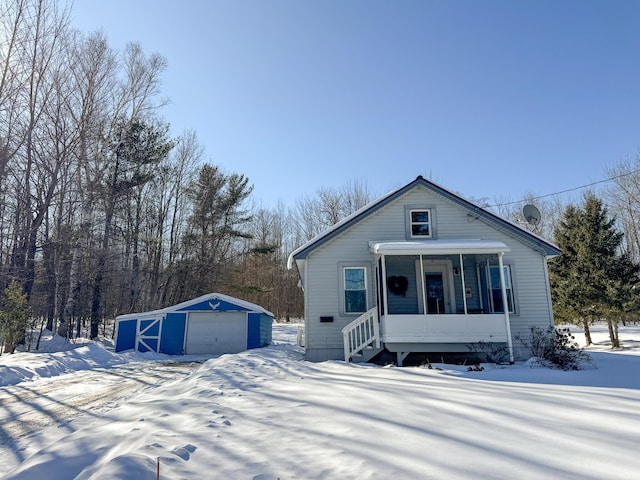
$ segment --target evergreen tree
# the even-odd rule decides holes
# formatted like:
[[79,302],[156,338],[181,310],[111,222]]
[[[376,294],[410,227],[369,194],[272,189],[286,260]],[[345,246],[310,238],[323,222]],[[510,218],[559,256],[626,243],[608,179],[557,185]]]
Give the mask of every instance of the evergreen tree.
[[24,293],[22,285],[18,281],[14,281],[4,290],[4,296],[0,310],[0,337],[4,343],[4,350],[8,353],[14,353],[17,344],[24,339],[30,315],[30,309],[26,294]]
[[102,236],[102,247],[98,255],[95,277],[94,276],[91,313],[90,338],[98,337],[98,329],[102,316],[102,312],[104,279],[107,271],[107,258],[113,234],[113,223],[117,208],[135,188],[140,187],[151,181],[159,163],[164,160],[175,145],[175,141],[168,137],[169,125],[155,124],[135,119],[130,121],[122,121],[109,141],[109,146],[103,184],[99,186],[103,192],[104,214],[104,228]]
[[251,232],[245,231],[252,217],[246,208],[245,203],[253,189],[245,175],[233,173],[227,176],[216,166],[204,164],[199,171],[198,178],[187,188],[187,195],[192,203],[192,213],[188,219],[188,228],[184,238],[185,257],[180,266],[183,287],[192,294],[201,294],[221,289],[229,293],[230,274],[233,269],[233,261],[242,247],[237,241],[252,238]]
[[587,346],[592,343],[589,328],[590,323],[597,320],[607,319],[612,347],[620,347],[617,331],[617,319],[634,304],[637,295],[634,288],[638,280],[639,267],[622,248],[624,234],[615,230],[615,218],[608,218],[607,211],[602,202],[592,193],[586,193],[583,208],[571,205],[566,208],[563,219],[556,228],[554,234],[555,241],[563,253],[550,263],[550,275],[555,318],[562,322],[581,323],[584,329]]

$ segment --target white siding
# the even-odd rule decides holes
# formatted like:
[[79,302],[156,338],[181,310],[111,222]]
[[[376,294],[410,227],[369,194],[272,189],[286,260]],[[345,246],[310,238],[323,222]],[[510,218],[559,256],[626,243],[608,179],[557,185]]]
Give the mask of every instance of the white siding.
[[[533,325],[545,328],[553,322],[546,273],[545,259],[541,254],[508,234],[469,215],[468,210],[428,189],[418,186],[352,226],[311,252],[306,259],[305,284],[305,314],[307,359],[314,360],[337,359],[342,358],[343,347],[342,328],[358,316],[342,315],[340,311],[341,273],[339,266],[340,262],[368,262],[368,307],[375,305],[375,267],[372,256],[368,249],[368,241],[394,241],[406,240],[405,205],[422,206],[432,208],[435,239],[472,239],[495,240],[503,242],[512,249],[504,255],[504,263],[512,266],[513,280],[516,297],[517,313],[511,315],[512,334],[517,351],[519,346],[516,337],[526,334]],[[334,321],[330,323],[320,323],[320,316],[332,316]]]

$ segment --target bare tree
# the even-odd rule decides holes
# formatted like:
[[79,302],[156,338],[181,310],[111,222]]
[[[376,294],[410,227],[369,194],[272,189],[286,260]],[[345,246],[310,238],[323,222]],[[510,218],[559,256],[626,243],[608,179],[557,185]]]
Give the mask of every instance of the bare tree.
[[[26,297],[31,295],[35,272],[35,256],[38,233],[55,193],[61,162],[54,149],[48,143],[50,114],[56,110],[55,72],[59,66],[57,62],[63,37],[68,28],[69,10],[50,0],[19,1],[5,10],[5,20],[11,27],[6,37],[7,41],[6,54],[0,89],[0,109],[7,113],[0,135],[2,139],[0,171],[9,173],[14,195],[13,228],[9,274],[24,285]],[[10,166],[11,159],[17,160]]]
[[155,115],[159,108],[167,104],[168,100],[160,98],[161,76],[167,67],[167,60],[157,52],[147,56],[139,43],[131,42],[125,47],[124,58],[125,80],[120,84],[116,114],[119,117],[132,118],[143,118]]
[[[486,199],[474,202],[493,211],[500,216],[513,222],[541,237],[553,242],[554,230],[561,220],[567,204],[558,196],[545,196],[541,197],[530,192],[523,195],[522,200],[514,201],[504,198],[496,199],[492,204]],[[538,209],[541,215],[537,223],[531,223],[524,218],[523,209],[528,204],[533,205]]]
[[78,32],[71,32],[66,43],[68,88],[67,107],[76,138],[75,163],[68,173],[68,186],[65,192],[63,204],[66,208],[66,212],[61,212],[65,221],[60,221],[57,227],[60,237],[65,240],[69,264],[66,268],[59,264],[58,269],[66,284],[62,290],[59,333],[64,336],[70,336],[71,321],[78,310],[83,280],[82,271],[89,253],[91,226],[97,191],[96,186],[102,173],[102,166],[99,153],[101,139],[106,126],[113,114],[113,93],[116,87],[118,67],[116,53],[109,47],[105,34],[98,32],[86,36]]
[[323,187],[319,188],[314,196],[303,196],[296,201],[296,216],[298,229],[301,242],[309,240],[346,217],[364,206],[372,200],[372,194],[366,182],[362,180],[350,180],[338,188]]
[[[219,167],[201,164],[205,153],[194,132],[185,132],[175,149],[159,110],[167,101],[160,96],[161,76],[168,64],[160,54],[146,55],[139,44],[130,43],[122,53],[111,49],[103,32],[85,34],[68,28],[70,9],[59,0],[0,0],[0,287],[18,278],[28,296],[32,313],[46,319],[48,328],[64,336],[79,335],[81,326],[90,326],[90,336],[96,337],[101,321],[125,310],[156,308],[214,288],[267,304],[279,316],[289,317],[302,315],[302,300],[295,273],[286,269],[286,257],[299,243],[362,207],[372,196],[363,181],[350,181],[338,189],[324,188],[295,212],[279,204],[275,209],[254,211],[249,199],[253,188],[243,174],[224,175]],[[310,229],[301,234],[304,222]]]
[[295,247],[295,224],[291,210],[279,202],[274,209],[258,209],[254,214],[251,231],[253,236],[247,242],[238,282],[238,291],[242,295],[272,311],[277,318],[283,319],[300,318],[303,314],[303,304],[302,291],[297,287],[298,280],[297,273],[287,269],[286,263],[289,254]]
[[166,302],[169,287],[172,283],[171,278],[175,271],[176,264],[180,259],[182,240],[186,227],[186,220],[189,213],[189,207],[186,193],[188,185],[197,173],[196,166],[202,162],[204,151],[194,131],[188,131],[183,134],[170,156],[160,168],[153,184],[154,188],[148,200],[147,210],[152,221],[148,226],[149,234],[144,236],[149,240],[146,245],[150,276],[149,282],[148,305],[157,307]]
[[632,259],[640,262],[640,218],[638,214],[640,210],[640,154],[633,158],[626,158],[607,170],[609,177],[613,179],[614,183],[607,191],[607,199],[612,211],[616,216],[624,235],[624,245]]

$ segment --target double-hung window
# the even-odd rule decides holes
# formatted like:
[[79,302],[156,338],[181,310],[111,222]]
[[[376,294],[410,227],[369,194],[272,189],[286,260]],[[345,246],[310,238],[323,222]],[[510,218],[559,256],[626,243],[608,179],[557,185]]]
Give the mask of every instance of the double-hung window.
[[412,238],[432,238],[431,211],[428,209],[416,209],[409,212],[410,218],[410,229]]
[[[489,266],[489,281],[490,297],[493,312],[500,313],[504,312],[503,300],[500,279],[500,266]],[[506,292],[508,306],[508,310],[510,313],[514,313],[514,297],[512,281],[511,269],[509,265],[505,265],[503,268],[503,276]]]
[[366,267],[345,267],[343,270],[344,292],[344,309],[345,313],[363,313],[367,311],[367,296],[366,271]]

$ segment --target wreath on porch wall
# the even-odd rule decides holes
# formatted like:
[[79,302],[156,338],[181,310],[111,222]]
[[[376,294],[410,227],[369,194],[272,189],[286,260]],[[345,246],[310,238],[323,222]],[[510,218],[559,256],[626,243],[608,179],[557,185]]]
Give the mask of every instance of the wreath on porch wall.
[[407,277],[403,276],[389,276],[387,280],[387,285],[389,290],[395,295],[400,295],[405,296],[408,286],[408,281]]

